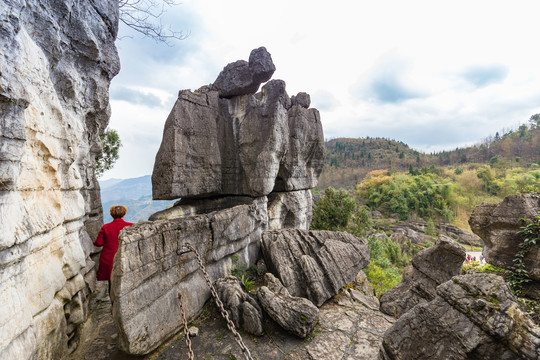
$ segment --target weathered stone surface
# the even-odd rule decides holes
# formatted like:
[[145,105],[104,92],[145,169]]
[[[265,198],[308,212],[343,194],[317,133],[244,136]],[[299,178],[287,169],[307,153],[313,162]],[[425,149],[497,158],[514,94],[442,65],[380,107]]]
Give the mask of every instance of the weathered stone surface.
[[99,136],[108,124],[110,112],[108,94],[109,82],[119,69],[119,61],[114,43],[118,20],[118,2],[41,1],[33,0],[5,0],[0,3],[0,159],[0,304],[0,357],[7,359],[61,359],[78,342],[77,332],[86,315],[85,306],[88,287],[93,287],[93,277],[84,275],[91,271],[86,266],[92,251],[93,224],[101,222],[101,203],[92,194],[99,189],[94,176],[94,157],[100,148]]
[[212,90],[216,90],[221,98],[230,98],[236,96],[247,95],[256,93],[261,83],[269,80],[274,72],[275,68],[270,55],[264,47],[261,47],[252,51],[249,58],[249,62],[241,60],[229,64],[221,71],[216,80],[211,86]]
[[489,274],[473,274],[454,277],[437,288],[437,295],[431,302],[418,305],[399,318],[395,324],[385,333],[380,355],[382,359],[450,359],[454,360],[463,359],[538,359],[540,355],[540,330],[525,313],[521,311],[509,289],[501,277]]
[[262,320],[263,318],[262,310],[256,300],[249,295],[245,290],[241,280],[233,276],[226,276],[228,277],[218,279],[214,285],[219,296],[229,314],[230,318],[238,329],[242,329],[248,333],[259,336],[263,334]]
[[123,230],[119,240],[119,249],[113,266],[112,283],[113,314],[119,330],[119,347],[130,354],[146,354],[157,347],[180,329],[181,325],[178,303],[178,292],[182,293],[184,311],[189,322],[196,317],[210,296],[210,291],[203,277],[193,252],[182,255],[183,245],[188,241],[200,254],[212,281],[229,274],[234,262],[246,266],[255,264],[259,256],[261,233],[266,230],[268,220],[266,211],[267,201],[265,197],[254,199],[251,205],[241,205],[228,209],[201,215],[137,224]]
[[173,207],[154,213],[149,217],[149,221],[161,220],[177,218],[190,216],[204,214],[229,208],[240,205],[252,204],[253,198],[245,196],[229,196],[227,197],[206,198],[198,199],[182,199],[176,202]]
[[291,296],[288,291],[281,283],[278,279],[268,272],[265,276],[266,285],[259,288],[257,292],[257,296],[262,307],[266,313],[284,329],[299,337],[304,338],[312,331],[317,323],[319,311],[317,307],[308,299]]
[[328,299],[336,294],[344,285],[352,282],[359,271],[369,263],[369,253],[366,240],[358,238],[346,232],[316,231],[308,231],[296,229],[265,231],[262,238],[262,247],[266,265],[270,271],[279,277],[292,296],[303,297],[311,300],[315,305],[320,306]]
[[311,104],[310,95],[304,92],[301,92],[296,95],[291,97],[291,102],[293,106],[298,105],[307,109],[310,105]]
[[[469,222],[472,230],[481,238],[485,245],[483,251],[483,255],[488,263],[507,269],[511,269],[514,265],[513,260],[516,254],[520,250],[519,245],[523,242],[523,238],[517,234],[520,229],[525,223],[519,219],[524,218],[532,219],[540,214],[540,198],[532,194],[517,194],[507,196],[500,204],[492,204],[484,203],[476,207],[471,215]],[[530,277],[535,281],[536,289],[540,288],[540,246],[537,245],[532,247],[524,259],[525,264]],[[540,298],[540,290],[537,290],[538,295]]]
[[442,234],[435,245],[419,252],[412,260],[412,271],[406,272],[403,276],[403,281],[387,292],[382,295],[380,299],[380,307],[381,311],[389,315],[399,317],[417,304],[431,301],[436,295],[436,287],[456,275],[460,274],[461,268],[465,258],[466,252],[464,248],[456,242]]
[[299,106],[292,106],[283,81],[273,79],[263,86],[262,91],[254,95],[237,96],[230,99],[219,98],[217,91],[203,88],[193,93],[187,90],[181,91],[177,101],[166,122],[161,146],[156,157],[152,179],[154,199],[165,199],[243,195],[254,197],[267,195],[273,192],[306,190],[314,187],[322,170],[324,158],[324,141],[319,112],[315,109],[309,109]]
[[312,198],[310,190],[299,190],[301,191],[283,192],[273,192],[268,197],[268,210],[269,224],[268,228],[271,230],[285,228],[296,228],[305,230],[309,230],[312,218]]

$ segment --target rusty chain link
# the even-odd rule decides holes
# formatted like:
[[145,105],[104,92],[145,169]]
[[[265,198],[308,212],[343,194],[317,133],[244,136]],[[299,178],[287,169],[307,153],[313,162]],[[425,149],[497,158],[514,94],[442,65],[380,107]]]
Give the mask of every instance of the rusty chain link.
[[179,304],[181,314],[183,323],[186,341],[186,344],[188,348],[189,354],[189,360],[194,360],[194,354],[191,345],[191,340],[189,334],[188,326],[187,321],[185,316],[185,312],[183,307],[182,296],[180,292],[178,292]]
[[[240,334],[236,330],[233,323],[230,319],[228,313],[225,309],[222,302],[219,297],[216,290],[213,285],[208,274],[200,256],[197,250],[189,243],[185,243],[185,247],[187,247],[190,251],[182,251],[181,254],[191,251],[195,254],[197,261],[207,283],[210,289],[211,293],[215,300],[215,302],[227,324],[228,329],[232,332],[246,359],[247,360],[254,360],[251,355],[250,351],[244,343]],[[191,341],[187,339],[189,336],[187,328],[187,323],[183,309],[182,304],[181,295],[182,294],[178,293],[180,302],[180,308],[182,313],[186,335],[186,342],[188,346],[190,353],[190,360],[192,360],[193,353],[191,347]]]

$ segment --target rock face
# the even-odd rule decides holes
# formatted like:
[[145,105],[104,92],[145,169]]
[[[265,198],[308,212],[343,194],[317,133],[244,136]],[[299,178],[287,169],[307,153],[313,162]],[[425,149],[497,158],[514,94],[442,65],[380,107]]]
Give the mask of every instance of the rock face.
[[345,285],[352,282],[360,270],[369,264],[369,253],[366,240],[358,238],[346,232],[314,231],[307,231],[296,229],[286,229],[263,232],[262,243],[263,256],[268,269],[280,279],[292,296],[306,298],[312,301],[315,305],[320,306],[328,299],[336,294]]
[[314,328],[317,323],[319,311],[317,307],[309,300],[301,297],[293,297],[277,278],[268,272],[265,276],[266,285],[259,288],[257,295],[262,307],[268,315],[284,329],[304,339]]
[[107,125],[110,114],[108,95],[109,83],[119,69],[119,61],[114,43],[117,31],[118,15],[117,2],[73,1],[4,0],[0,6],[0,189],[0,355],[6,359],[60,359],[78,344],[78,326],[87,318],[87,296],[95,285],[94,263],[90,256],[95,250],[92,244],[102,221],[98,184],[94,175],[94,157],[100,149],[99,137]]
[[[187,90],[180,91],[178,98],[166,122],[161,145],[156,158],[152,179],[154,199],[198,198],[237,195],[256,197],[268,195],[272,192],[285,192],[311,189],[315,186],[322,169],[324,157],[324,141],[319,112],[315,109],[307,109],[305,101],[293,106],[285,88],[285,83],[280,80],[273,80],[264,85],[260,93],[254,94],[255,90],[232,84],[242,94],[229,99],[224,97],[214,88],[224,89],[221,78],[243,78],[248,76],[234,74],[253,71],[244,63],[229,64],[212,87],[204,87],[194,92]],[[255,62],[253,68],[269,69],[268,59],[263,53],[260,60]],[[227,94],[235,91],[227,90]]]
[[[128,353],[138,355],[147,354],[181,329],[177,293],[181,291],[187,319],[194,320],[211,294],[192,252],[182,256],[185,243],[189,242],[198,250],[212,281],[230,274],[232,268],[253,266],[259,261],[262,233],[268,229],[297,228],[308,230],[312,218],[310,189],[315,186],[324,162],[324,140],[318,110],[309,108],[309,94],[298,94],[294,105],[285,90],[285,83],[280,80],[271,80],[263,86],[260,93],[255,94],[261,83],[269,80],[275,69],[269,53],[263,48],[253,50],[248,62],[240,61],[227,65],[212,85],[205,86],[194,92],[182,90],[166,122],[152,177],[153,199],[181,199],[171,208],[152,215],[152,223],[134,225],[121,234],[112,276],[113,313],[119,330],[119,346]],[[260,334],[262,328],[250,319],[260,311],[244,295],[224,289],[224,294],[230,301],[230,310],[235,322],[249,332]],[[329,284],[336,287],[341,278]],[[355,248],[347,243],[346,250]]]
[[237,329],[242,329],[248,333],[259,336],[263,334],[262,320],[263,318],[262,310],[256,300],[249,295],[244,288],[241,280],[233,276],[227,276],[216,281],[214,285],[218,294],[230,316]]
[[252,94],[256,93],[261,83],[268,81],[275,71],[275,67],[272,61],[271,56],[263,46],[252,51],[249,58],[249,62],[239,60],[226,66],[211,87],[213,90],[217,91],[220,97],[229,98],[236,96]]
[[396,360],[403,359],[450,359],[455,360],[464,359],[540,359],[540,328],[534,324],[528,316],[520,310],[504,280],[499,276],[488,274],[473,274],[454,277],[437,288],[437,295],[431,302],[418,305],[402,316],[397,321],[384,335],[380,358]]
[[[508,195],[500,204],[483,203],[475,208],[469,220],[471,228],[482,240],[485,244],[483,254],[487,262],[502,268],[511,269],[513,265],[513,260],[519,249],[519,245],[523,242],[523,238],[517,233],[525,223],[519,219],[524,218],[532,219],[540,214],[540,198],[531,194]],[[529,275],[534,281],[530,290],[536,289],[536,291],[531,291],[531,295],[535,295],[540,299],[540,262],[540,245],[532,248],[524,259]]]
[[112,286],[113,314],[119,330],[119,345],[122,350],[131,354],[145,354],[156,348],[165,340],[180,330],[181,324],[178,303],[177,293],[181,291],[183,298],[183,307],[188,321],[196,317],[210,296],[210,291],[193,253],[182,254],[183,245],[188,242],[199,252],[212,282],[229,274],[232,266],[248,266],[254,264],[259,257],[261,233],[267,228],[266,197],[253,199],[251,205],[241,205],[228,209],[207,214],[167,220],[163,220],[133,225],[121,233],[119,249],[115,258],[112,275]]
[[447,281],[454,276],[460,274],[462,265],[465,259],[466,253],[465,249],[460,245],[451,239],[442,235],[434,246],[430,247],[419,252],[412,260],[412,270],[404,274],[402,282],[382,295],[380,299],[380,307],[381,311],[389,315],[399,317],[418,304],[429,302],[435,298],[437,286]]

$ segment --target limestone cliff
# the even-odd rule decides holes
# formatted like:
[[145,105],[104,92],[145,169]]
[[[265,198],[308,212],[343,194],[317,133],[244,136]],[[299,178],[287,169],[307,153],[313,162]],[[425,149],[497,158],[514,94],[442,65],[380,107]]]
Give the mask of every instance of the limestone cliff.
[[110,81],[119,70],[119,61],[114,42],[117,32],[118,10],[116,1],[34,0],[2,0],[0,4],[0,198],[0,352],[2,359],[60,359],[77,343],[78,326],[86,319],[86,297],[95,284],[94,264],[90,255],[95,251],[92,242],[102,222],[99,188],[94,175],[94,156],[100,149],[99,136],[107,125],[110,114],[108,91]]

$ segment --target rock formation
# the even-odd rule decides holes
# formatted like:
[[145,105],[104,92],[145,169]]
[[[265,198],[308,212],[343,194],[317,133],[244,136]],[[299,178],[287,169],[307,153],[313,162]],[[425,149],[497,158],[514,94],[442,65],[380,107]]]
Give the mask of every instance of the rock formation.
[[[162,143],[157,154],[152,179],[154,199],[199,198],[229,195],[266,196],[272,192],[295,191],[310,189],[315,186],[322,169],[324,156],[324,141],[319,112],[315,109],[308,109],[301,105],[293,105],[285,89],[285,83],[280,80],[273,80],[264,85],[261,92],[245,94],[244,86],[236,85],[241,96],[221,97],[219,91],[207,86],[196,91],[182,90],[165,124]],[[249,67],[240,71],[236,66],[224,69],[218,78],[241,78],[250,76],[238,75],[236,71],[252,74]],[[267,52],[258,48],[251,54]],[[270,55],[257,55],[267,61]],[[236,93],[231,88],[225,94]],[[219,85],[220,90],[225,86]]]
[[[188,320],[194,319],[211,295],[192,252],[182,255],[187,241],[197,249],[212,282],[230,273],[232,268],[253,266],[259,260],[262,234],[269,229],[296,228],[307,230],[312,219],[310,188],[315,186],[324,162],[324,141],[318,110],[309,108],[309,95],[301,93],[291,100],[285,90],[285,83],[280,80],[271,80],[263,86],[260,93],[255,93],[262,82],[269,80],[275,68],[266,49],[260,48],[251,52],[249,62],[239,61],[225,67],[215,82],[194,92],[187,90],[180,91],[178,99],[165,124],[162,143],[157,155],[152,178],[154,199],[181,199],[171,208],[152,215],[153,222],[134,225],[122,232],[112,274],[113,312],[119,331],[118,345],[126,352],[139,355],[148,353],[181,329],[177,292],[183,293],[183,306]],[[344,255],[338,250],[349,251],[363,245],[356,237],[357,246],[348,238],[343,244],[328,239],[330,255]],[[346,265],[356,268],[353,278],[359,270],[358,261]],[[342,278],[330,283],[339,289]],[[242,314],[233,315],[240,326]],[[240,296],[232,295],[234,303]]]
[[380,299],[380,305],[381,311],[389,315],[399,317],[408,311],[416,305],[428,302],[435,298],[437,286],[447,281],[454,276],[460,274],[462,265],[465,260],[466,251],[462,246],[446,236],[442,235],[434,246],[430,247],[419,252],[412,260],[412,269],[403,275],[403,281],[382,295]]
[[263,334],[262,320],[263,314],[258,302],[247,293],[243,285],[241,280],[233,276],[227,276],[227,277],[219,279],[214,284],[219,297],[223,303],[225,308],[228,312],[230,317],[237,329],[242,329],[248,333],[259,336]]
[[352,282],[360,270],[369,264],[369,253],[366,240],[358,238],[346,232],[314,231],[308,231],[296,229],[286,229],[264,232],[262,239],[262,248],[266,265],[270,271],[278,276],[291,295],[297,297],[303,297],[312,301],[315,305],[320,306],[328,299],[336,294],[345,285]]
[[94,263],[90,256],[95,250],[92,244],[102,221],[98,184],[94,175],[94,157],[100,149],[99,137],[107,125],[110,114],[108,95],[109,83],[119,69],[119,61],[114,43],[118,21],[118,3],[113,1],[72,1],[4,0],[0,5],[0,122],[0,258],[0,350],[2,359],[60,359],[78,344],[78,327],[87,317],[87,297],[95,284]]
[[299,337],[304,338],[312,331],[317,323],[318,319],[319,310],[312,302],[305,298],[291,296],[289,292],[278,279],[268,272],[265,276],[266,286],[262,286],[257,292],[257,296],[262,306],[266,313],[284,329]]
[[[529,194],[517,194],[507,196],[500,204],[483,203],[475,208],[469,220],[470,228],[481,238],[484,243],[483,255],[488,263],[506,269],[511,269],[514,265],[513,260],[519,249],[519,245],[523,242],[523,238],[516,233],[526,224],[520,219],[524,218],[533,219],[540,214],[540,199],[537,195]],[[540,299],[540,246],[536,245],[529,251],[524,260],[529,276],[533,281],[526,289],[529,295]]]
[[500,359],[540,359],[540,328],[534,324],[528,316],[520,310],[514,298],[502,277],[489,274],[472,274],[457,276],[437,287],[437,295],[431,302],[419,304],[398,319],[394,325],[385,333],[380,355],[381,359],[403,360],[408,359],[451,359],[456,360],[477,359],[481,360]]

